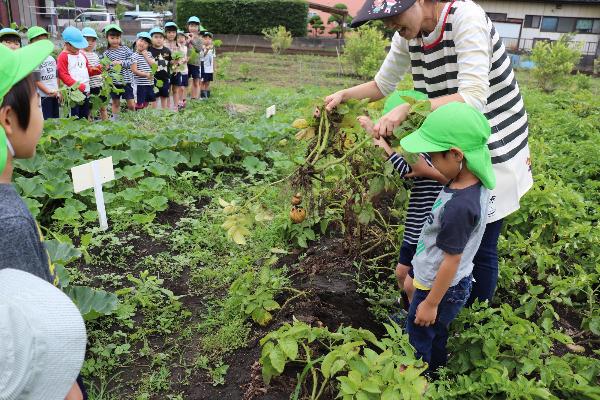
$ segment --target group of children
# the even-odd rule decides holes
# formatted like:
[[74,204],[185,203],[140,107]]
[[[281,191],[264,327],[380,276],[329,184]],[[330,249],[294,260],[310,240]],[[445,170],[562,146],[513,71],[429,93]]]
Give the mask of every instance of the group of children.
[[[86,27],[81,30],[68,26],[62,33],[64,47],[56,60],[50,55],[43,61],[38,70],[41,79],[35,84],[41,97],[44,119],[59,118],[62,99],[60,85],[72,87],[77,83],[77,89],[85,95],[84,101],[71,107],[70,115],[79,118],[91,118],[90,107],[92,95],[99,97],[102,105],[99,111],[100,119],[105,120],[110,116],[105,106],[108,99],[101,95],[105,75],[112,79],[110,94],[112,118],[117,120],[121,107],[121,98],[125,101],[129,110],[143,109],[149,106],[158,109],[159,102],[162,109],[185,109],[189,85],[192,99],[206,100],[211,96],[210,85],[213,80],[216,67],[216,53],[212,40],[213,34],[203,28],[198,17],[193,16],[188,19],[186,33],[173,22],[167,22],[163,29],[157,27],[148,32],[138,33],[132,49],[122,44],[122,29],[116,24],[107,25],[103,31],[107,41],[104,53],[100,56],[95,51],[99,37],[93,28]],[[20,35],[16,30],[5,28],[0,31],[0,43],[14,50],[22,46]],[[28,29],[27,36],[29,44],[48,39],[49,35],[45,29],[35,26]],[[101,58],[110,60],[110,65],[102,67]]]

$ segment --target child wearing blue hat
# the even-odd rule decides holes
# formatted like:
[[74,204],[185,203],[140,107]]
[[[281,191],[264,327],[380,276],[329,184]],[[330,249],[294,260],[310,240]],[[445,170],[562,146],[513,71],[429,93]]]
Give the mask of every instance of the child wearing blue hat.
[[151,103],[156,103],[156,97],[154,91],[154,82],[151,65],[156,63],[148,49],[151,45],[151,38],[149,32],[141,32],[137,34],[137,39],[135,44],[136,48],[136,52],[131,57],[131,68],[133,75],[133,80],[137,90],[137,94],[136,109],[142,109],[146,107]]
[[188,58],[188,73],[192,83],[191,99],[199,99],[201,91],[201,67],[203,51],[203,39],[200,33],[203,28],[201,27],[200,18],[193,16],[187,20],[188,40],[187,44],[188,52],[187,56]]
[[79,29],[72,27],[68,27],[62,32],[62,37],[65,43],[64,48],[57,59],[58,75],[61,81],[67,86],[71,87],[78,84],[77,89],[87,96],[83,104],[77,105],[71,108],[71,116],[86,120],[89,116],[90,106],[89,107],[90,84],[90,77],[101,74],[101,67],[92,67],[87,58],[80,50],[88,47],[88,42]]
[[[98,37],[96,31],[90,27],[86,27],[82,29],[82,33],[89,45],[83,51],[91,67],[96,68],[101,66],[99,55],[93,50],[95,50]],[[100,116],[101,120],[107,120],[108,116],[107,109],[105,105],[107,98],[100,95],[103,84],[103,79],[101,75],[97,75],[93,76],[90,76],[90,94],[94,96],[99,96],[102,103],[100,107]]]
[[0,30],[0,43],[4,45],[13,50],[19,49],[21,46],[21,38],[18,32],[11,28],[4,28]]

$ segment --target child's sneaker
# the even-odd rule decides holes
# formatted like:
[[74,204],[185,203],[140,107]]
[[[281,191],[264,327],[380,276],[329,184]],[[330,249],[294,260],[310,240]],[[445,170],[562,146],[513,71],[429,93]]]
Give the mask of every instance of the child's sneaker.
[[177,106],[177,110],[180,111],[182,111],[184,108],[185,107],[183,102],[181,101],[180,101]]

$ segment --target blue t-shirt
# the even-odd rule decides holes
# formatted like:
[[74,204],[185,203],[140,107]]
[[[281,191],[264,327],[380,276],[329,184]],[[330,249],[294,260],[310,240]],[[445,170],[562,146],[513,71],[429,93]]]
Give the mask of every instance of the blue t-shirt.
[[473,267],[473,259],[479,247],[486,226],[490,193],[480,182],[464,189],[452,189],[447,186],[440,192],[424,225],[418,242],[413,262],[415,287],[422,289],[428,289],[432,287],[445,253],[452,254],[462,254],[456,274],[450,286],[456,285],[459,281],[472,273]]

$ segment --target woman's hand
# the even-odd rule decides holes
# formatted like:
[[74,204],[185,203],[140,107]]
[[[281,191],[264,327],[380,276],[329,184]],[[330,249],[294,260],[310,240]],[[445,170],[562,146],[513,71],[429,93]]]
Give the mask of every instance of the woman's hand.
[[395,128],[397,128],[401,123],[405,121],[408,116],[410,109],[410,104],[405,103],[393,109],[382,117],[374,127],[374,137],[379,139],[379,136],[387,137],[392,135]]
[[325,107],[328,112],[330,112],[340,104],[344,102],[345,100],[345,96],[343,91],[339,91],[337,92],[332,94],[326,97],[324,103],[325,101]]

